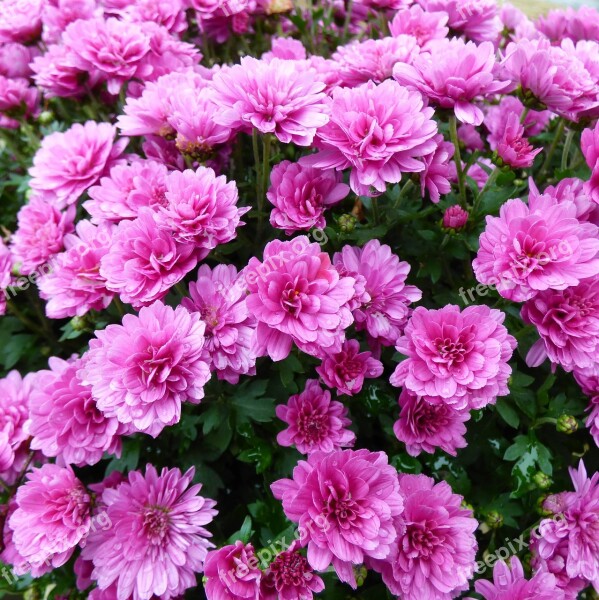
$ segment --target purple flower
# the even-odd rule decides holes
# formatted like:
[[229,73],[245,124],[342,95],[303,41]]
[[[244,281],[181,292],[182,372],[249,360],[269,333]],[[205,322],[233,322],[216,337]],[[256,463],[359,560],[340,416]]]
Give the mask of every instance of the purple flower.
[[397,37],[403,34],[409,35],[415,37],[420,48],[426,48],[428,42],[432,40],[445,38],[449,31],[447,24],[449,16],[445,11],[424,11],[421,6],[415,4],[407,8],[400,9],[389,24],[389,28],[392,35]]
[[469,215],[467,211],[466,211],[458,205],[452,205],[444,212],[442,224],[446,229],[458,230],[463,228],[467,223]]
[[41,32],[42,23],[41,16],[43,4],[43,0],[4,0],[0,14],[0,44],[8,42],[13,42],[26,43],[35,40]]
[[582,134],[581,141],[581,149],[588,165],[592,172],[591,178],[587,184],[588,193],[595,202],[599,205],[599,122],[594,129],[585,129]]
[[524,128],[517,113],[510,113],[502,136],[497,145],[497,154],[504,164],[514,168],[528,168],[532,166],[535,158],[542,150],[542,148],[534,149],[524,136]]
[[39,94],[36,88],[30,85],[26,79],[11,79],[0,75],[0,127],[14,129],[18,129],[20,125],[19,120],[13,117],[27,118],[37,113],[39,104]]
[[439,134],[434,138],[438,145],[436,149],[431,153],[423,157],[425,168],[420,174],[421,195],[424,199],[427,190],[433,203],[438,203],[442,195],[448,194],[451,190],[450,179],[455,168],[454,164],[451,160],[455,151],[453,144],[443,141],[443,136]]

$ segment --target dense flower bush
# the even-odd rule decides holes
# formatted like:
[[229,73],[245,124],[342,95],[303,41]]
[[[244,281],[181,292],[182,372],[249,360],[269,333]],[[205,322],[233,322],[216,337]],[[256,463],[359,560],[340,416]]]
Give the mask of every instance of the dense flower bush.
[[1,0],[0,10],[0,597],[69,600],[310,600],[314,598],[372,600],[592,600],[599,595],[599,12],[592,8],[553,10],[533,21],[515,7],[490,0]]

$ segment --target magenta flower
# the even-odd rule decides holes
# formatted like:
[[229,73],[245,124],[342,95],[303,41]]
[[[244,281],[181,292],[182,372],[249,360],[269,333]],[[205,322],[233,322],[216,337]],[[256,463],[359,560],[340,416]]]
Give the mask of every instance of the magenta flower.
[[282,446],[294,446],[303,454],[310,454],[316,451],[328,452],[339,450],[343,447],[352,447],[355,441],[355,434],[345,427],[351,424],[351,420],[347,417],[348,409],[340,402],[332,401],[330,392],[321,388],[317,380],[308,380],[304,391],[290,397],[286,405],[278,405],[276,409],[277,417],[286,423],[288,427],[277,435],[277,442]]
[[249,311],[245,301],[246,285],[242,275],[238,274],[236,268],[231,265],[217,265],[212,271],[206,264],[199,267],[197,281],[189,284],[189,298],[184,298],[181,304],[191,312],[197,312],[206,325],[203,358],[218,378],[233,384],[238,383],[240,375],[255,375],[255,363],[256,359],[251,350],[255,326],[255,318]]
[[458,205],[452,205],[444,212],[442,224],[444,228],[458,231],[466,226],[469,216],[468,212],[466,211]]
[[469,152],[480,151],[484,151],[485,147],[485,144],[476,126],[465,124],[460,124],[457,129],[459,141],[464,144],[464,146]]
[[408,305],[421,299],[422,293],[417,287],[404,284],[411,267],[407,262],[401,261],[391,250],[389,246],[380,244],[379,240],[371,240],[362,248],[344,246],[341,252],[334,255],[334,263],[339,272],[364,283],[365,293],[361,296],[359,305],[353,311],[357,331],[366,330],[371,338],[387,346],[394,345],[400,335],[409,315]]
[[37,89],[29,84],[29,81],[25,79],[11,79],[0,75],[0,127],[4,128],[17,129],[20,125],[19,120],[13,117],[29,118],[39,112],[39,94]]
[[44,0],[4,0],[0,14],[0,45],[9,42],[13,42],[26,43],[34,40],[40,35],[42,25],[41,16]]
[[440,133],[434,138],[438,145],[436,149],[430,154],[424,156],[423,161],[425,166],[424,170],[420,173],[421,195],[424,199],[427,190],[433,203],[438,203],[442,195],[448,194],[451,190],[450,180],[452,179],[452,174],[455,168],[454,164],[451,160],[455,151],[455,147],[449,142],[445,142],[442,135]]
[[428,42],[435,39],[441,39],[446,37],[449,31],[447,24],[449,16],[445,11],[425,11],[417,3],[407,8],[400,9],[389,24],[389,28],[392,35],[397,37],[403,34],[409,35],[416,38],[419,47],[426,48]]
[[50,318],[60,318],[82,316],[91,310],[103,310],[110,304],[115,294],[107,289],[107,281],[99,271],[101,259],[107,254],[112,241],[113,227],[109,225],[94,226],[88,221],[82,220],[77,223],[76,234],[67,234],[64,239],[65,251],[55,256],[49,266],[52,271],[42,270],[38,283],[41,298],[47,300],[46,315]]
[[514,301],[524,301],[533,297],[540,291],[549,289],[562,290],[599,273],[599,245],[598,228],[590,223],[580,223],[576,218],[577,208],[572,202],[559,201],[548,195],[537,195],[533,193],[529,197],[528,207],[521,199],[511,199],[501,207],[499,217],[486,216],[486,230],[480,235],[480,248],[473,264],[475,275],[480,283],[497,286],[497,291],[504,297]]
[[64,463],[79,466],[95,464],[102,459],[104,453],[120,455],[121,444],[119,435],[121,427],[115,418],[107,418],[98,409],[92,397],[91,387],[81,384],[78,375],[81,365],[80,359],[68,362],[53,356],[49,361],[50,370],[40,371],[35,374],[35,385],[30,396],[29,434],[33,437],[30,448],[42,451],[46,457],[61,457]]
[[575,369],[573,373],[584,394],[591,398],[587,411],[589,415],[586,422],[586,425],[594,439],[595,443],[599,448],[599,364],[595,363],[592,367],[581,369]]
[[137,1],[125,7],[121,14],[128,20],[141,23],[148,22],[155,23],[165,28],[172,33],[181,33],[187,29],[187,23],[184,10],[185,9],[183,0],[172,0],[167,3],[161,3],[154,0],[135,0]]
[[542,148],[534,149],[525,136],[524,138],[524,128],[517,113],[511,112],[508,116],[506,126],[500,139],[497,145],[497,154],[504,164],[514,168],[528,168],[532,166],[535,158],[542,150]]
[[84,486],[74,474],[70,467],[65,468],[52,464],[46,464],[39,468],[34,468],[27,476],[28,481],[18,488],[16,496],[17,507],[9,521],[9,525],[13,532],[12,540],[18,553],[34,567],[38,567],[46,561],[50,561],[54,568],[61,566],[68,561],[78,543],[87,536],[91,525],[90,512],[91,500]]
[[0,74],[11,79],[21,78],[28,79],[32,74],[30,64],[40,53],[39,49],[34,46],[27,46],[20,43],[9,43],[0,44]]
[[463,436],[467,431],[464,423],[470,419],[469,410],[457,410],[446,404],[432,404],[404,389],[400,394],[398,402],[401,410],[399,419],[395,422],[393,430],[398,440],[406,444],[406,451],[412,456],[417,456],[423,451],[433,455],[438,447],[452,456],[457,456],[457,450],[468,446]]
[[341,181],[341,176],[331,169],[327,170],[322,170],[284,160],[273,168],[270,176],[271,186],[267,193],[267,198],[274,206],[270,218],[271,225],[276,228],[283,229],[288,235],[296,231],[325,227],[324,211],[344,199],[349,194],[349,187]]
[[351,167],[350,184],[353,191],[361,195],[371,195],[384,192],[388,183],[399,183],[403,172],[421,172],[425,166],[418,158],[431,153],[436,147],[435,137],[438,125],[432,119],[433,109],[424,107],[421,95],[416,92],[409,91],[393,81],[386,81],[378,85],[370,82],[354,89],[336,88],[332,93],[331,120],[318,130],[316,145],[320,150],[317,154],[304,157],[300,162],[323,169],[334,168],[340,171]]
[[12,281],[13,255],[10,250],[0,238],[0,315],[4,315],[6,312],[6,302],[8,298],[6,292]]
[[[34,58],[31,64],[31,68],[34,73],[34,81],[43,91],[46,98],[59,97],[75,97],[82,96],[86,91],[85,83],[82,79],[82,74],[73,64],[74,60],[72,50],[61,44],[51,44],[45,53]],[[95,85],[95,81],[91,78],[89,85]]]
[[180,470],[164,468],[159,474],[152,465],[146,465],[145,475],[137,471],[130,472],[127,480],[113,489],[107,489],[102,493],[101,502],[111,526],[107,528],[98,528],[92,531],[82,552],[82,557],[93,562],[92,580],[96,580],[99,590],[106,590],[112,586],[116,595],[111,597],[144,600],[156,597],[166,600],[179,597],[188,589],[197,585],[195,574],[202,572],[209,547],[215,547],[206,539],[212,536],[205,528],[217,513],[214,501],[200,496],[201,484],[190,485],[194,475],[193,467],[183,474]]
[[[576,208],[576,217],[579,221],[584,222],[588,221],[599,226],[599,205],[593,201],[588,193],[586,183],[577,178],[566,178],[559,181],[556,186],[547,186],[543,192],[559,201],[570,201],[574,203]],[[531,180],[529,186],[529,195],[538,195],[539,193],[536,187]]]
[[566,600],[563,590],[559,589],[555,577],[551,573],[537,572],[529,581],[525,577],[524,570],[520,561],[516,556],[511,556],[509,567],[504,561],[496,562],[493,571],[493,583],[480,579],[475,584],[476,592],[483,596],[484,600]]
[[588,193],[595,202],[599,205],[599,122],[594,129],[585,129],[582,134],[581,141],[581,149],[588,165],[592,172],[590,181],[586,184]]
[[477,45],[473,42],[465,42],[459,38],[432,40],[427,47],[414,61],[412,65],[401,63],[395,64],[393,76],[399,83],[417,89],[433,103],[441,107],[453,110],[458,120],[468,124],[479,125],[483,122],[483,113],[474,101],[500,92],[506,87],[505,83],[496,79],[494,72],[496,66],[494,45],[488,41]]
[[467,590],[474,572],[477,543],[474,534],[478,524],[472,515],[472,511],[461,507],[462,497],[452,493],[451,487],[445,481],[435,484],[434,479],[421,475],[399,475],[400,491],[404,499],[405,511],[396,521],[398,535],[389,556],[382,560],[368,560],[368,565],[382,574],[383,580],[391,593],[405,600],[420,600],[424,598],[442,599],[455,597],[462,591]]
[[42,38],[46,44],[56,43],[60,42],[62,34],[69,24],[80,19],[92,19],[97,8],[95,0],[51,0],[44,3],[42,15],[43,27]]
[[271,37],[271,50],[263,54],[261,58],[264,60],[269,60],[276,58],[287,60],[307,60],[307,52],[305,47],[301,41],[292,38],[282,37]]
[[551,10],[545,15],[540,15],[536,21],[536,27],[541,33],[554,42],[559,42],[565,38],[569,38],[575,42],[582,40],[599,40],[599,12],[591,6],[582,6],[577,10],[569,7],[564,10]]
[[178,243],[170,231],[159,227],[157,217],[150,208],[140,208],[138,217],[131,221],[121,221],[115,229],[109,251],[101,260],[100,274],[106,281],[106,287],[119,295],[122,301],[130,304],[137,309],[162,298],[168,293],[169,289],[184,278],[186,274],[196,266],[198,261],[196,249],[192,243]]
[[92,386],[92,396],[101,412],[108,418],[114,417],[134,431],[141,431],[155,437],[167,426],[179,422],[182,402],[188,401],[197,405],[204,396],[204,386],[210,377],[209,367],[202,358],[205,326],[197,313],[191,313],[181,306],[175,309],[158,302],[141,309],[138,316],[129,314],[123,317],[122,325],[110,325],[104,330],[98,330],[90,343],[81,374],[82,384]]
[[512,370],[508,363],[516,346],[516,340],[508,332],[503,323],[505,316],[503,312],[483,306],[470,306],[461,311],[456,305],[448,305],[438,310],[429,310],[422,307],[416,308],[396,346],[397,350],[409,358],[400,362],[391,378],[392,385],[401,386],[432,404],[447,404],[458,410],[467,409],[479,409],[495,402],[498,396],[503,396],[509,393],[507,382]]
[[249,131],[253,128],[264,134],[273,133],[282,143],[293,143],[300,146],[311,146],[316,130],[326,124],[328,120],[324,92],[324,83],[317,81],[312,72],[299,70],[292,61],[274,59],[269,62],[258,60],[252,57],[243,57],[239,65],[219,71],[213,79],[212,86],[216,93],[214,100],[221,110],[214,116],[217,122],[233,129]]
[[22,207],[17,216],[17,229],[11,239],[11,251],[20,273],[28,276],[63,249],[65,235],[72,233],[74,229],[75,207],[71,206],[67,211],[62,212],[42,197],[36,195],[31,198],[28,204]]
[[586,421],[586,426],[594,440],[595,444],[599,447],[599,395],[592,398],[587,409],[587,411],[589,414]]
[[318,243],[310,243],[307,237],[301,236],[289,242],[273,241],[266,245],[262,262],[253,256],[244,272],[249,292],[246,301],[248,309],[258,320],[254,343],[254,350],[257,356],[269,355],[272,360],[279,361],[288,356],[293,341],[304,351],[315,356],[328,349],[332,351],[340,349],[345,330],[353,320],[347,304],[354,294],[354,278],[342,277],[332,265],[328,254],[322,252]]
[[122,152],[127,142],[123,140],[113,143],[115,129],[111,124],[88,121],[84,125],[77,123],[65,132],[55,132],[43,138],[41,145],[33,160],[33,166],[28,170],[31,177],[30,185],[32,189],[47,193],[47,199],[61,209],[75,202],[84,191],[92,185],[113,166],[114,162]]
[[356,588],[355,575],[352,566],[361,564],[367,557],[383,559],[388,556],[398,534],[394,527],[394,520],[403,512],[403,502],[395,469],[388,464],[387,456],[382,452],[343,450],[326,454],[320,452],[312,453],[306,461],[300,461],[293,472],[293,479],[281,479],[271,485],[274,496],[282,502],[286,516],[306,533],[302,543],[308,547],[307,560],[312,568],[322,571],[332,564],[340,580]]

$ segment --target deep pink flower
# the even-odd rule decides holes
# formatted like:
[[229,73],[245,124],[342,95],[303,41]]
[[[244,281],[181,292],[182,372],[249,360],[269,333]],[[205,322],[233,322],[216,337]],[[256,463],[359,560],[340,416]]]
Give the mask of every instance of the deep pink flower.
[[458,205],[452,205],[444,212],[442,224],[446,229],[458,230],[462,229],[467,223],[469,216],[468,212],[466,211]]
[[30,184],[31,188],[48,194],[48,199],[60,209],[75,202],[81,194],[111,168],[126,144],[126,140],[113,141],[116,129],[111,124],[89,121],[84,124],[75,123],[66,132],[55,132],[43,138],[41,145],[34,157],[29,173],[32,177]]
[[276,409],[277,417],[286,423],[288,427],[277,435],[277,442],[282,446],[294,446],[303,454],[310,454],[316,451],[329,452],[354,445],[356,435],[346,427],[351,424],[351,420],[347,418],[348,409],[340,402],[332,401],[330,392],[321,388],[317,380],[308,380],[304,389],[301,393],[291,396],[286,405],[278,405]]
[[95,402],[92,398],[91,387],[82,384],[77,376],[81,365],[80,359],[68,362],[53,356],[49,361],[50,370],[39,371],[35,375],[35,385],[30,396],[29,434],[33,437],[30,448],[42,451],[46,457],[61,457],[64,463],[79,466],[96,464],[102,458],[104,453],[120,455],[121,444],[118,435],[120,426],[116,419],[105,417],[98,409]]
[[581,149],[588,165],[592,172],[590,181],[586,184],[588,193],[595,202],[599,205],[599,122],[594,129],[585,129],[582,134],[581,141]]
[[473,103],[475,99],[495,94],[505,89],[505,83],[496,79],[494,72],[496,66],[495,57],[495,49],[492,43],[486,41],[477,46],[474,42],[465,42],[459,38],[432,40],[425,49],[414,61],[412,65],[397,63],[394,68],[394,78],[402,84],[413,87],[429,98],[431,102],[443,108],[453,109],[458,120],[468,124],[479,125],[483,122],[483,114],[480,108]]
[[367,557],[385,559],[389,554],[398,534],[394,526],[394,520],[403,512],[403,502],[395,469],[388,464],[387,455],[382,452],[343,450],[326,454],[321,452],[312,453],[306,461],[300,461],[293,471],[293,479],[281,479],[271,485],[274,496],[282,502],[286,516],[305,533],[302,543],[308,547],[308,562],[312,568],[322,571],[332,564],[340,580],[356,587],[355,575],[352,566],[361,564]]
[[310,243],[306,236],[300,236],[289,242],[273,241],[266,245],[262,262],[255,257],[251,258],[244,275],[250,292],[246,300],[248,309],[258,320],[254,346],[257,357],[268,354],[275,362],[288,356],[293,341],[304,351],[315,356],[326,350],[334,351],[340,349],[345,330],[353,320],[347,304],[354,294],[354,279],[350,277],[341,277],[331,263],[329,255],[321,251],[319,243]]
[[587,411],[589,414],[586,421],[586,426],[594,440],[595,444],[599,447],[599,394],[591,399]]
[[29,78],[32,73],[30,65],[34,58],[40,55],[40,51],[34,46],[28,46],[18,43],[5,43],[0,46],[0,74],[9,78]]
[[525,136],[524,138],[524,126],[520,123],[520,119],[517,113],[509,113],[503,134],[497,145],[497,154],[504,164],[516,169],[523,168],[528,168],[532,166],[534,162],[534,158],[542,151],[542,148],[534,149]]
[[28,481],[18,488],[16,496],[17,508],[10,518],[9,525],[13,532],[12,540],[19,554],[34,567],[38,567],[47,560],[56,568],[66,563],[72,554],[76,545],[87,536],[90,528],[90,497],[82,483],[77,478],[70,467],[65,468],[52,464],[46,464],[39,468],[34,468],[27,476]]
[[106,281],[106,287],[119,295],[122,301],[130,304],[136,308],[147,305],[164,297],[172,286],[182,280],[184,276],[196,266],[198,259],[194,244],[177,242],[170,231],[159,227],[156,216],[151,208],[140,208],[138,217],[131,221],[121,221],[115,229],[109,251],[101,260],[100,274]]
[[448,194],[451,190],[451,186],[450,181],[454,165],[451,160],[454,154],[455,149],[452,143],[443,141],[443,135],[439,134],[434,138],[438,145],[436,149],[431,153],[423,157],[425,168],[420,174],[421,195],[424,199],[427,190],[433,203],[438,203],[442,195]]
[[42,7],[45,0],[3,0],[2,7],[2,11],[0,11],[0,44],[8,42],[13,42],[26,43],[35,40],[41,32],[42,23],[41,19]]
[[67,26],[71,23],[80,19],[91,19],[97,9],[97,4],[96,0],[48,0],[44,3],[42,15],[43,27],[42,37],[45,43],[48,44],[60,42],[61,37]]
[[509,393],[507,382],[512,370],[508,363],[516,346],[516,340],[508,332],[503,323],[505,316],[503,312],[483,306],[469,306],[463,310],[454,305],[447,305],[441,309],[431,310],[420,307],[416,308],[396,346],[397,350],[408,358],[400,362],[391,378],[391,384],[403,387],[433,404],[445,403],[456,409],[479,409],[495,402],[498,396],[503,396]]
[[38,112],[39,99],[38,98],[39,94],[37,89],[29,84],[29,81],[25,79],[13,79],[0,75],[0,127],[15,129],[20,126],[19,120],[14,117],[28,118]]
[[[33,70],[35,83],[43,90],[45,97],[49,98],[58,97],[75,97],[83,95],[86,91],[85,79],[80,71],[74,65],[73,51],[61,44],[51,44],[45,53],[34,58],[31,64],[31,69]],[[91,78],[88,82],[90,86],[95,85],[95,81]]]
[[565,38],[569,38],[575,42],[582,40],[599,40],[599,14],[596,9],[591,6],[582,6],[577,10],[571,7],[564,9],[549,10],[546,14],[539,15],[535,23],[536,27],[541,33],[552,41],[559,43]]
[[344,199],[349,194],[349,187],[343,183],[341,176],[332,169],[322,170],[289,161],[283,161],[273,168],[270,176],[271,186],[267,193],[267,198],[274,206],[270,218],[271,225],[276,228],[283,229],[288,235],[298,230],[309,230],[315,227],[323,229],[326,224],[323,211]]
[[164,468],[159,474],[152,465],[146,465],[145,475],[137,471],[130,472],[127,480],[113,489],[109,488],[102,493],[101,502],[112,526],[91,532],[82,553],[84,559],[93,561],[92,579],[96,581],[100,591],[114,586],[117,597],[135,600],[149,600],[154,597],[168,600],[182,596],[186,590],[196,586],[196,573],[202,573],[208,549],[215,546],[206,539],[212,536],[205,528],[217,513],[214,501],[200,496],[201,484],[191,485],[194,474],[193,467],[183,474],[180,470]]
[[446,37],[449,31],[447,24],[449,16],[446,12],[442,11],[437,12],[428,10],[424,11],[421,6],[415,4],[407,8],[400,9],[389,24],[390,33],[394,36],[399,36],[403,34],[409,35],[415,37],[418,43],[421,48],[426,48],[427,43],[435,39],[441,39]]
[[22,207],[17,216],[17,228],[11,239],[11,251],[20,273],[24,275],[29,275],[63,249],[65,235],[74,232],[75,207],[71,206],[68,210],[61,212],[53,205],[45,200],[43,196],[36,196],[31,198],[28,204]]
[[463,436],[466,432],[466,426],[463,424],[471,418],[468,410],[457,410],[446,404],[432,404],[404,389],[400,394],[398,402],[401,410],[399,419],[394,424],[394,432],[397,438],[406,445],[406,451],[412,456],[417,456],[423,451],[433,455],[438,447],[452,456],[457,456],[457,449],[466,447],[467,443]]
[[221,109],[214,117],[217,122],[233,129],[251,131],[252,127],[264,134],[273,133],[282,143],[294,143],[301,146],[310,146],[317,128],[326,124],[328,120],[324,92],[324,83],[317,81],[310,71],[298,69],[292,61],[274,59],[269,62],[258,60],[252,57],[243,57],[239,65],[219,71],[211,82],[216,94],[214,100]]
[[271,40],[271,51],[264,53],[261,58],[264,60],[269,60],[276,58],[287,60],[307,60],[307,52],[305,47],[301,41],[292,38],[284,37],[273,37]]
[[245,300],[247,286],[243,277],[233,265],[218,265],[212,270],[206,265],[201,265],[198,271],[197,281],[189,284],[189,298],[184,298],[181,304],[191,312],[197,312],[206,325],[203,358],[219,378],[233,384],[238,383],[240,375],[254,375],[256,358],[251,350],[255,324],[255,319],[248,309]]
[[123,317],[122,325],[109,325],[106,329],[95,331],[96,338],[90,341],[90,349],[86,354],[81,376],[82,385],[92,385],[92,396],[101,412],[107,417],[116,417],[118,421],[132,428],[155,437],[167,426],[179,422],[182,402],[187,401],[198,404],[204,395],[204,385],[210,377],[209,367],[202,358],[205,325],[197,313],[191,313],[181,306],[174,309],[159,302],[141,309],[138,316],[129,314]]
[[[595,203],[589,195],[586,183],[577,178],[566,178],[561,180],[554,186],[547,186],[544,191],[544,194],[548,194],[560,202],[565,201],[569,201],[574,203],[576,207],[576,218],[583,223],[588,221],[599,226],[599,203]],[[529,183],[529,195],[538,195],[539,191],[531,180]]]
[[50,263],[45,264],[52,270],[43,269],[44,265],[40,268],[41,276],[38,281],[40,296],[47,301],[46,308],[46,316],[56,319],[77,316],[82,316],[91,310],[103,310],[110,304],[115,294],[107,289],[106,279],[99,271],[101,260],[107,253],[112,242],[113,227],[106,224],[96,227],[86,220],[82,220],[77,223],[76,234],[67,234],[64,239],[65,251],[55,256]]
[[485,144],[478,130],[475,126],[467,124],[460,124],[458,127],[458,137],[460,142],[463,143],[466,149],[471,152],[477,151],[483,151],[485,148]]
[[6,306],[7,296],[5,292],[12,282],[13,256],[10,249],[9,249],[0,238],[0,315],[4,315],[6,312]]
[[316,145],[320,150],[317,154],[304,157],[301,162],[323,169],[332,168],[339,170],[351,168],[350,185],[356,194],[371,195],[384,192],[388,183],[399,183],[403,172],[421,172],[425,165],[417,159],[432,152],[436,147],[434,137],[437,132],[437,124],[432,120],[433,108],[424,108],[422,97],[419,93],[407,90],[394,81],[387,80],[379,85],[371,82],[355,88],[337,88],[332,92],[331,121],[318,130]]
[[480,283],[497,286],[497,291],[504,297],[514,301],[524,301],[533,297],[540,291],[549,289],[560,290],[576,285],[582,280],[599,275],[599,229],[591,223],[580,223],[576,218],[577,208],[572,202],[558,200],[548,195],[530,194],[528,205],[519,199],[511,199],[501,207],[499,217],[486,216],[486,230],[480,235],[480,248],[473,264],[475,275]]
[[156,0],[135,0],[135,2],[129,4],[121,13],[125,20],[130,20],[141,23],[148,22],[155,23],[165,28],[172,33],[181,33],[187,29],[187,23],[182,0],[171,0],[167,3]]
[[581,369],[574,369],[573,373],[584,394],[590,397],[590,402],[587,408],[589,415],[586,422],[586,425],[594,439],[595,442],[599,448],[599,364],[595,363],[592,367]]
[[362,248],[344,246],[341,252],[334,255],[334,266],[343,274],[364,282],[365,292],[360,299],[360,305],[352,310],[356,323],[356,330],[366,330],[371,338],[387,346],[394,345],[400,335],[408,317],[409,311],[408,305],[421,299],[423,293],[414,286],[404,284],[411,267],[407,262],[399,260],[389,246],[381,244],[378,240],[371,240]]
[[393,543],[390,555],[383,560],[368,560],[367,564],[382,574],[383,580],[391,592],[405,600],[443,599],[456,597],[462,591],[467,590],[474,572],[477,543],[474,534],[478,524],[472,515],[472,511],[461,507],[462,497],[453,493],[451,488],[444,480],[436,485],[433,479],[423,475],[409,475],[399,474],[400,491],[404,499],[404,513],[396,520],[397,540]]

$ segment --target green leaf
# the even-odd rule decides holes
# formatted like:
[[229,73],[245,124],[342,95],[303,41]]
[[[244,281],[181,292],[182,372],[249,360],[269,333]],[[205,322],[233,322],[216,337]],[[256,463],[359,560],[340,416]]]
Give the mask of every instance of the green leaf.
[[505,422],[513,428],[516,429],[518,428],[520,421],[519,415],[513,408],[505,398],[499,398],[496,405],[496,409],[499,414]]

